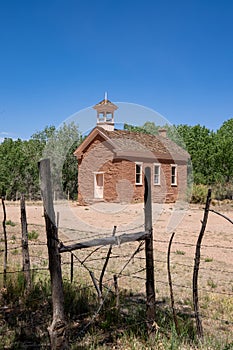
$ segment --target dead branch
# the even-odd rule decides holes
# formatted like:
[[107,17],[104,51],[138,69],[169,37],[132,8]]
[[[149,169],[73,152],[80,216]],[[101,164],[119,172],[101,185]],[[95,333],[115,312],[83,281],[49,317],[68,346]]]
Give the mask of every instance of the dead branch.
[[208,190],[208,191],[205,208],[204,215],[200,232],[197,242],[196,246],[195,259],[193,275],[193,300],[195,316],[197,329],[197,334],[200,339],[203,339],[203,331],[202,324],[199,313],[198,291],[198,277],[200,261],[200,257],[201,245],[205,230],[207,223],[209,211],[210,201],[211,203],[211,189]]
[[229,218],[223,214],[220,213],[212,209],[209,209],[209,211],[214,213],[222,217],[228,221],[232,224],[233,224],[233,221]]
[[[102,294],[102,285],[104,274],[106,270],[108,262],[109,261],[112,249],[112,245],[110,245],[106,258],[105,262],[104,263],[103,268],[101,272],[99,283],[99,287]],[[116,226],[115,225],[113,231],[112,236],[115,237],[116,230]]]
[[99,304],[101,305],[103,302],[102,293],[98,285],[94,275],[94,272],[91,271],[89,272],[94,285],[98,295]]
[[178,322],[178,321],[174,305],[174,302],[173,289],[171,276],[170,265],[170,256],[172,241],[174,237],[175,233],[176,232],[173,232],[170,239],[168,248],[167,259],[167,265],[168,277],[170,290],[171,304],[173,315],[174,322],[177,334],[180,335],[179,327]]

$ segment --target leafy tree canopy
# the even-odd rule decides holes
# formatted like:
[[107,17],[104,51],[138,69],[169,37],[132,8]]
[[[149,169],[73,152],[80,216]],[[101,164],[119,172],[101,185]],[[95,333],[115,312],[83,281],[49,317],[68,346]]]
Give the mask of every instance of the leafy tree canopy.
[[17,199],[22,192],[30,199],[39,199],[40,197],[38,162],[42,157],[49,157],[55,165],[55,173],[59,171],[56,178],[61,179],[61,190],[66,192],[69,191],[70,198],[74,198],[77,194],[77,162],[73,154],[73,152],[80,142],[80,134],[76,125],[72,123],[68,125],[64,124],[58,129],[53,126],[46,126],[45,129],[32,135],[31,139],[23,141],[22,139],[14,140],[7,138],[0,144],[0,195],[4,196],[8,199]]

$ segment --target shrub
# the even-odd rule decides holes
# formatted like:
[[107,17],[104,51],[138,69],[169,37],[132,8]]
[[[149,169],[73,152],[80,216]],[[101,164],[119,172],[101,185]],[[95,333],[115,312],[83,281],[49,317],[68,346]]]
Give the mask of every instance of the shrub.
[[17,225],[16,224],[10,220],[6,220],[6,223],[5,224],[13,227]]
[[193,187],[192,195],[191,200],[192,203],[205,203],[208,191],[208,187],[206,185],[200,184],[194,184]]
[[181,250],[176,250],[175,254],[176,253],[178,255],[185,255],[185,252]]
[[36,230],[31,230],[33,231],[28,232],[28,240],[32,240],[35,239],[36,240],[37,239],[39,235],[38,232],[34,231]]
[[231,201],[233,198],[233,184],[228,182],[228,183],[221,184],[223,183],[218,183],[213,186],[213,197],[218,200],[230,199]]

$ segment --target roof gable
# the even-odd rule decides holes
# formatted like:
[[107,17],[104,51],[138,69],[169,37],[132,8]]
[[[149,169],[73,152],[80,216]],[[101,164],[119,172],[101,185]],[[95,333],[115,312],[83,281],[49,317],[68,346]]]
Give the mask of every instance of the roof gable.
[[79,159],[85,151],[85,150],[93,141],[99,134],[103,140],[107,142],[110,147],[115,155],[115,158],[134,157],[155,158],[159,160],[184,161],[188,162],[189,154],[185,150],[169,139],[169,138],[157,135],[146,134],[138,132],[133,132],[124,130],[120,130],[108,131],[100,127],[95,127],[89,135],[85,139],[82,143],[73,154]]

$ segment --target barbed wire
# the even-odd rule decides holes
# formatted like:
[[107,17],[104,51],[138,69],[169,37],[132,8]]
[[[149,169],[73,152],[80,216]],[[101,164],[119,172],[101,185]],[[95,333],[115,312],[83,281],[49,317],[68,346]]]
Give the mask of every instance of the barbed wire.
[[[114,274],[119,278],[130,278],[139,280],[145,282],[146,280],[145,276],[140,276],[141,273],[145,272],[145,267],[137,268],[127,273],[126,267],[135,259],[144,262],[146,258],[137,255],[141,252],[144,242],[142,240],[130,256],[127,254],[110,255],[110,259],[117,259],[126,260],[124,264],[120,268],[118,265],[118,272],[108,268],[105,273]],[[105,292],[103,299],[95,311],[91,311],[77,315],[80,317],[89,317],[90,319],[86,325],[78,332],[78,337],[85,333],[90,326],[97,318],[104,306],[105,306],[105,311],[112,310],[112,307],[107,307],[106,302],[110,293],[114,293],[114,286],[112,277],[105,279],[105,284],[103,285]],[[79,257],[77,253],[72,252],[68,252],[68,254],[72,254],[79,266],[83,267],[89,274],[94,271],[102,271],[102,269],[96,266],[91,266],[87,265],[100,260],[105,260],[105,257],[93,258],[94,254],[98,252],[102,249],[107,249],[107,247],[100,246],[96,248],[89,250],[85,257]],[[65,231],[76,233],[80,235],[85,235],[85,237],[80,238],[80,242],[84,239],[92,238],[110,235],[109,231],[104,232],[88,231],[78,230],[70,228],[65,228],[59,227],[60,231],[67,230]],[[233,293],[205,288],[202,286],[199,288],[202,293],[208,293],[233,297]],[[212,248],[231,251],[233,247],[213,244],[203,244],[202,248]],[[200,270],[206,272],[213,271],[228,274],[232,274],[232,271],[208,267],[200,267]],[[176,288],[183,288],[191,291],[193,286],[173,282],[173,286]],[[215,320],[229,324],[233,324],[231,321],[204,315],[200,315],[204,318]],[[173,244],[189,247],[194,247],[197,245],[193,243],[175,241]],[[46,268],[30,268],[31,273],[36,271],[48,274],[49,270],[47,266]],[[133,228],[129,228],[126,230],[118,230],[117,233],[126,233],[143,227],[145,225],[140,225]],[[28,247],[44,246],[48,245],[44,242],[30,242]],[[193,265],[186,264],[181,262],[173,262],[175,265],[187,267],[193,270]],[[75,281],[71,282],[78,285],[79,290],[94,288],[93,284],[82,287]],[[57,240],[59,244],[63,245],[72,242],[76,242],[78,239],[66,240],[63,241]],[[156,275],[155,276],[155,283],[165,285],[168,287],[168,281],[157,280]],[[153,239],[154,243],[168,244],[168,240]],[[30,255],[30,258],[37,259],[48,262],[48,259],[34,255]],[[10,253],[23,247],[18,245],[15,247],[11,247],[7,249]],[[131,327],[140,324],[145,324],[146,320],[144,317],[142,320],[128,326]],[[22,270],[6,271],[7,274],[23,272]],[[154,259],[154,262],[165,264],[165,261],[158,259]],[[71,265],[71,262],[63,261],[61,265]],[[28,224],[32,226],[44,227],[44,225]],[[1,276],[6,272],[0,272]],[[63,278],[64,281],[69,279]],[[4,252],[4,250],[0,250],[0,252]],[[65,235],[67,233],[61,232]],[[124,251],[122,247],[121,252]],[[225,283],[222,280],[221,283]],[[98,282],[99,280],[95,277]]]
[[[216,248],[220,249],[233,250],[233,247],[225,246],[216,245],[212,245],[202,244],[202,247],[209,248]],[[175,241],[171,244],[176,244],[186,246],[196,247],[196,244],[194,243],[186,243],[178,241]],[[164,240],[162,240],[154,239],[153,242],[161,243],[166,244],[168,244],[168,241]]]
[[[105,257],[90,259],[89,258],[97,251],[103,247],[97,247],[96,249],[91,251],[84,259],[77,259],[82,266],[84,262],[85,262],[89,259],[89,260],[88,262],[91,262],[97,260],[103,260],[106,258]],[[230,274],[233,272],[227,270],[214,268],[208,267],[210,268],[204,267],[200,267],[201,270],[206,271],[220,272],[221,273]],[[189,268],[191,269],[194,267],[191,265],[178,262],[174,262],[175,265],[184,266]],[[111,255],[111,259],[118,258],[122,258],[120,259],[127,258],[128,260],[128,255],[123,255],[125,254],[119,255],[119,253],[116,257],[112,256]],[[31,255],[31,258],[39,259],[43,261],[43,260],[47,262],[47,259],[37,255]],[[145,261],[145,257],[136,256],[136,253],[132,258],[137,259]],[[21,248],[21,246],[18,246],[14,247],[8,248],[9,251],[17,250]],[[164,265],[165,261],[157,259],[154,259],[155,262],[163,263]],[[46,243],[35,242],[37,243],[32,243],[34,246],[43,244],[44,246],[45,244]],[[70,262],[63,262],[63,264],[70,265]],[[114,271],[109,271],[108,269],[108,273],[114,273]],[[101,271],[100,270],[102,269],[95,268],[93,269]],[[20,253],[16,254],[14,255],[20,255]],[[88,269],[90,273],[90,268],[88,268]],[[14,271],[17,272],[18,270]],[[2,249],[1,252],[3,251]],[[228,294],[231,295],[233,294]]]
[[49,271],[48,267],[46,268],[32,268],[24,270],[20,269],[22,270],[17,270],[11,271],[7,270],[6,272],[2,272],[1,270],[0,275],[2,275],[6,273],[6,274],[10,274],[21,273],[31,271],[29,272],[38,271]]

